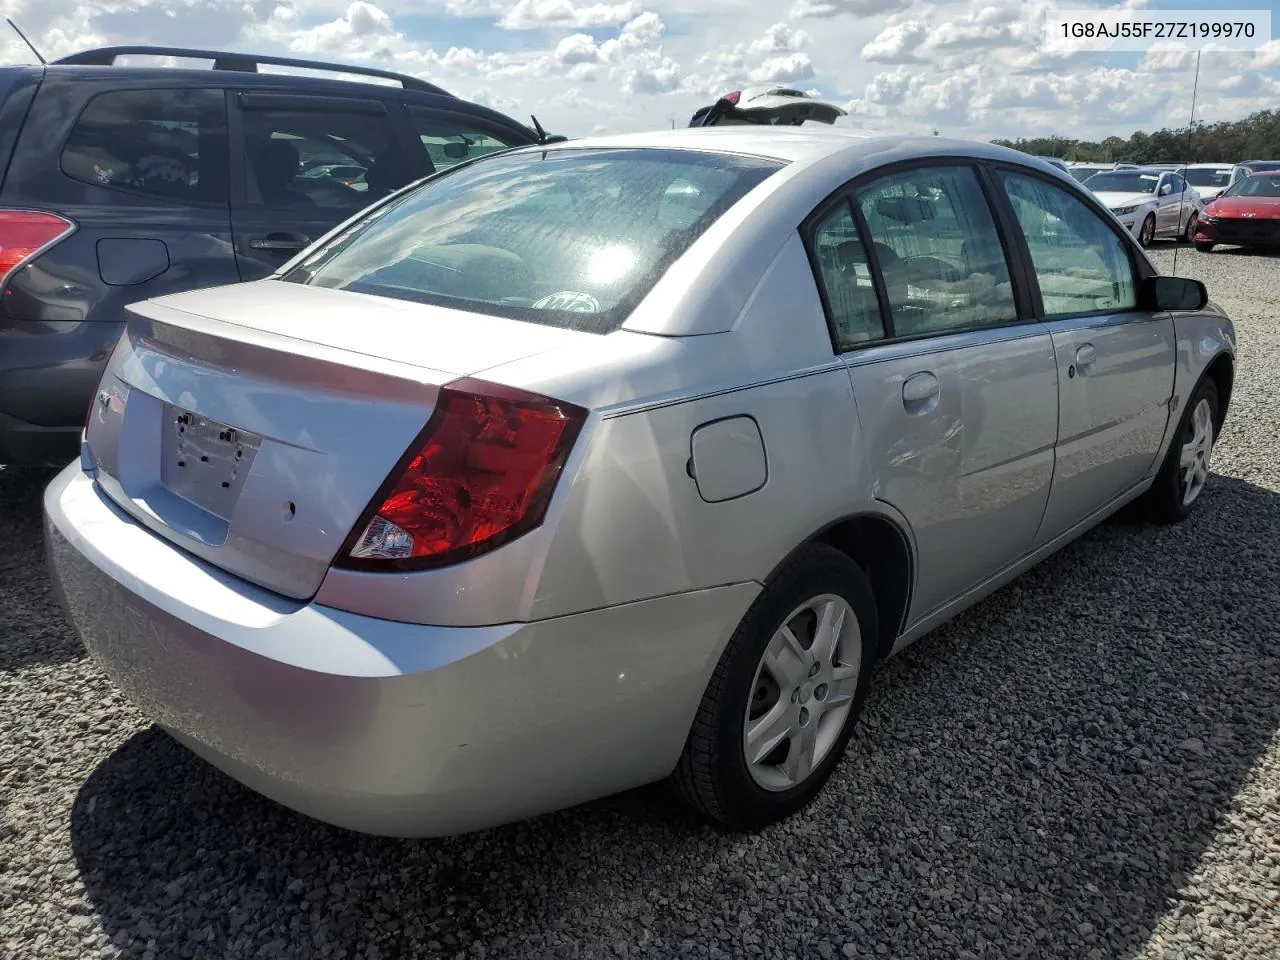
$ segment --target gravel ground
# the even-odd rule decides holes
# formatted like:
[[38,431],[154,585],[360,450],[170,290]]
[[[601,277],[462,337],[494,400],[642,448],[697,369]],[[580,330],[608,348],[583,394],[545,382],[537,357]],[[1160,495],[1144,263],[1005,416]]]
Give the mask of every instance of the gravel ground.
[[1177,529],[1153,529],[1126,517],[1116,518],[884,667],[845,761],[819,803],[790,822],[751,837],[725,835],[693,822],[654,788],[472,837],[416,842],[371,839],[319,825],[259,798],[210,769],[146,724],[88,661],[55,605],[42,565],[37,503],[47,472],[0,471],[0,956],[16,958],[343,957],[799,957],[1274,958],[1280,954],[1280,676],[1280,272],[1274,257],[1181,250],[1179,271],[1203,278],[1236,319],[1243,351],[1231,415],[1199,513]]

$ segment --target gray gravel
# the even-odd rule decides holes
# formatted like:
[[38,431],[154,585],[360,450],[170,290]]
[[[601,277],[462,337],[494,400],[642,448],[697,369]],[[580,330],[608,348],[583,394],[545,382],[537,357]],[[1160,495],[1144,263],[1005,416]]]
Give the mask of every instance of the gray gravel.
[[1243,350],[1232,413],[1200,511],[1182,527],[1159,530],[1118,517],[885,667],[845,761],[820,803],[788,823],[751,837],[725,835],[691,821],[658,790],[647,790],[477,836],[416,843],[366,838],[319,825],[264,801],[202,764],[148,725],[85,658],[55,606],[42,565],[37,503],[46,472],[0,471],[0,956],[15,958],[344,957],[798,957],[1273,958],[1280,952],[1280,495],[1280,265],[1275,257],[1181,251],[1179,271],[1201,277],[1235,316]]

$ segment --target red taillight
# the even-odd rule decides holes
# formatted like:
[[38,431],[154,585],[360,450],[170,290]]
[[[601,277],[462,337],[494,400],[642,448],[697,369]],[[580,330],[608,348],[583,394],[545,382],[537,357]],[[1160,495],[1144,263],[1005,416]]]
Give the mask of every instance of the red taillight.
[[341,567],[377,570],[437,567],[465,560],[497,547],[536,527],[542,520],[556,482],[587,413],[582,408],[533,394],[468,378],[443,388],[428,424],[356,526],[336,562]]
[[0,210],[0,290],[6,285],[12,273],[40,251],[74,231],[74,224],[65,218],[45,212],[18,210]]
[[741,94],[740,91],[732,91],[720,99],[732,105],[736,106],[739,102]]

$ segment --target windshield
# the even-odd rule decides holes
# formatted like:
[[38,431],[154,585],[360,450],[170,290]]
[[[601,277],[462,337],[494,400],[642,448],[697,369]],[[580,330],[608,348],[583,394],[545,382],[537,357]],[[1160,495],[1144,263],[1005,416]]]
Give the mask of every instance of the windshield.
[[1228,167],[1220,168],[1187,168],[1184,172],[1186,180],[1193,186],[1215,188],[1225,187],[1230,183],[1232,169]]
[[674,149],[563,149],[498,155],[453,168],[370,215],[302,262],[284,280],[500,315],[543,324],[602,333],[619,328],[631,310],[682,253],[733,204],[783,165],[780,161]]
[[1139,193],[1154,193],[1159,178],[1159,174],[1130,171],[1115,171],[1096,174],[1085,181],[1085,185],[1094,192]]
[[1082,183],[1092,176],[1100,172],[1102,168],[1081,166],[1082,167],[1070,167],[1069,172],[1076,180]]
[[1220,196],[1224,197],[1280,197],[1280,176],[1259,174],[1247,177],[1233,185]]

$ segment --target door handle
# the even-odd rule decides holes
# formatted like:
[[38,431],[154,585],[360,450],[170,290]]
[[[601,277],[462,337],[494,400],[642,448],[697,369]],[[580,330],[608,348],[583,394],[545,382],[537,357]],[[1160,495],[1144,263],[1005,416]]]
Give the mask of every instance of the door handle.
[[1076,354],[1076,363],[1078,367],[1089,366],[1093,364],[1096,360],[1096,348],[1091,344],[1086,343],[1078,347]]
[[937,405],[940,389],[939,382],[934,374],[926,371],[914,374],[905,381],[902,388],[902,399],[904,407],[910,414],[919,414],[931,412]]
[[255,238],[248,240],[248,246],[252,249],[270,252],[295,252],[304,249],[309,243],[308,238],[300,235],[284,233],[271,233],[264,237]]

